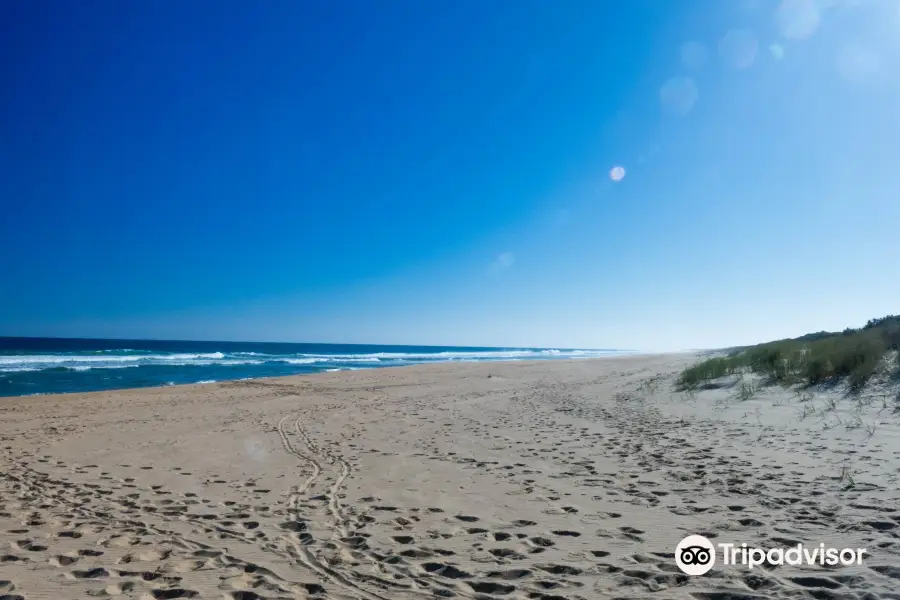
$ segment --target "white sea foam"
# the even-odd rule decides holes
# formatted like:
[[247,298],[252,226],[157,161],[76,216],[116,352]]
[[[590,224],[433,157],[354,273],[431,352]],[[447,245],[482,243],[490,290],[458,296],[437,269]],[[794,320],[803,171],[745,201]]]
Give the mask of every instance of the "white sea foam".
[[27,372],[37,370],[41,370],[36,368],[26,367],[4,367],[0,366],[0,373],[6,373]]
[[428,362],[583,358],[606,356],[621,352],[600,350],[562,350],[558,349],[530,350],[509,349],[505,350],[488,350],[424,352],[382,352],[363,354],[345,354],[299,353],[291,355],[283,355],[248,352],[225,353],[221,352],[164,354],[160,352],[141,354],[135,349],[132,354],[62,354],[0,355],[0,373],[14,373],[64,368],[74,371],[83,372],[95,369],[112,369],[147,366],[167,367],[250,366],[265,364],[343,366],[365,363],[375,366],[381,364],[395,366]]
[[308,356],[301,358],[272,358],[273,362],[281,362],[289,364],[311,364],[325,362],[353,363],[358,362],[380,362],[380,359],[376,357],[353,357],[346,355],[318,355],[314,356]]
[[88,371],[96,369],[117,369],[134,368],[140,365],[110,365],[92,366],[76,365],[78,366],[65,367],[74,371]]
[[0,356],[0,366],[11,365],[36,364],[63,364],[73,362],[100,363],[117,362],[150,361],[179,361],[203,359],[224,359],[224,354],[220,352],[212,353],[190,354],[167,354],[133,355],[102,356],[90,355],[6,355]]
[[[160,364],[163,366],[215,366],[213,365],[224,366],[253,365],[259,365],[264,364],[265,361],[259,360],[248,360],[226,359],[220,360],[201,360],[174,362],[162,363],[150,363],[144,362],[141,364]],[[142,365],[133,365],[137,367]]]
[[568,351],[556,349],[544,350],[507,350],[485,351],[446,351],[430,353],[407,353],[399,352],[395,353],[387,352],[360,355],[356,354],[351,355],[345,354],[336,355],[314,354],[298,354],[299,357],[331,360],[337,362],[367,362],[399,360],[437,361],[454,360],[508,360],[514,358],[533,358],[537,359],[546,357],[563,358],[578,356],[599,357],[619,353],[615,351],[596,350],[578,350]]
[[76,371],[85,371],[93,369],[107,369],[136,367],[144,365],[185,366],[235,365],[262,364],[262,360],[228,358],[220,351],[215,353],[122,355],[113,356],[85,355],[74,354],[68,355],[0,355],[0,372],[12,372],[35,371],[58,368],[66,368]]
[[283,362],[289,364],[313,364],[313,363],[326,361],[328,359],[322,358],[315,358],[312,357],[308,358],[284,358],[278,359],[278,362]]

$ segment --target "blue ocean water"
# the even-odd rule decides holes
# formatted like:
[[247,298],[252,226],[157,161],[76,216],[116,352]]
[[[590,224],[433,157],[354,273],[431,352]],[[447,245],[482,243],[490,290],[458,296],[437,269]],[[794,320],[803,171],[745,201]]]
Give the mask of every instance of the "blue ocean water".
[[447,361],[481,361],[585,358],[605,356],[624,352],[612,350],[362,345],[184,341],[72,339],[50,338],[0,338],[0,396],[13,396],[91,391],[198,383],[332,371],[387,367]]

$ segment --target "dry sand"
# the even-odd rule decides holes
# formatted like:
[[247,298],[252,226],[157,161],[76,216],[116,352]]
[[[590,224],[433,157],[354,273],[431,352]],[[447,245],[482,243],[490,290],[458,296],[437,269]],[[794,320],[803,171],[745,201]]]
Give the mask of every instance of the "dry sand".
[[[118,596],[136,598],[301,598],[383,600],[442,597],[550,600],[589,598],[643,598],[721,600],[757,598],[900,599],[900,436],[893,401],[877,388],[859,401],[832,390],[804,398],[773,389],[741,401],[732,387],[685,395],[673,390],[674,375],[694,357],[670,355],[575,361],[446,364],[192,386],[0,400],[0,598],[36,600]],[[867,548],[871,554],[857,567],[718,567],[705,576],[689,578],[675,568],[675,543],[691,533],[767,547],[803,543]]]

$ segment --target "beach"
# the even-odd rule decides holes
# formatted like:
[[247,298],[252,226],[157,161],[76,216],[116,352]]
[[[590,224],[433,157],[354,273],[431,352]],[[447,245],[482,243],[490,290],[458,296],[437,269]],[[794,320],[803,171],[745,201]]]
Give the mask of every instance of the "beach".
[[[900,429],[894,388],[885,382],[854,398],[837,389],[799,393],[767,387],[742,395],[737,384],[685,393],[674,388],[678,373],[698,359],[694,354],[668,354],[574,360],[444,363],[192,385],[0,399],[0,599],[71,599],[92,597],[167,598],[398,600],[441,597],[552,600],[651,598],[706,600],[801,598],[858,600],[900,598]],[[865,559],[855,565],[717,565],[706,575],[690,578],[675,565],[675,545],[692,533],[723,543],[765,548],[803,546],[867,549]]]

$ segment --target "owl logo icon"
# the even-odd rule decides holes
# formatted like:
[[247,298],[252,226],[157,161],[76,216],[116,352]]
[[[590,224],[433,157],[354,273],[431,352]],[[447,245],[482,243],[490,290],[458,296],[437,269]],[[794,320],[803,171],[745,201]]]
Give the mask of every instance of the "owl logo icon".
[[691,535],[681,540],[678,544],[675,551],[676,564],[686,575],[697,576],[707,573],[715,564],[715,550],[713,544],[705,537],[698,535]]

